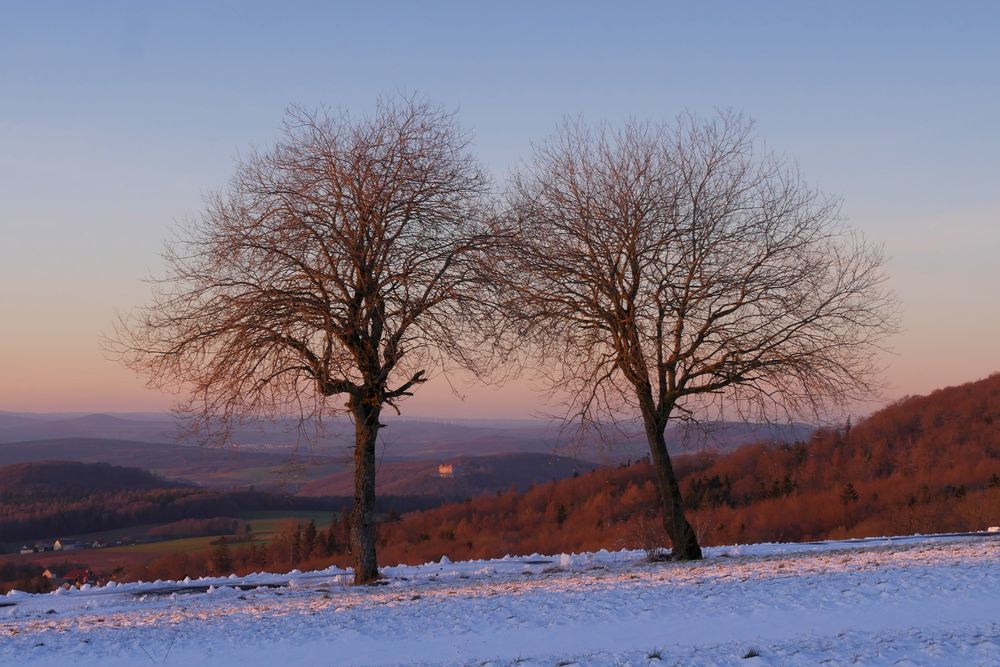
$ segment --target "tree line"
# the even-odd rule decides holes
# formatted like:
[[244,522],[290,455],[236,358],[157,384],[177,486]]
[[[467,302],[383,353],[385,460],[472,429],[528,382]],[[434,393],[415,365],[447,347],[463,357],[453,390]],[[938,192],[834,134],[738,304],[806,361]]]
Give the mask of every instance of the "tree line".
[[[47,539],[112,530],[150,523],[164,524],[189,519],[207,519],[237,516],[244,512],[285,510],[296,511],[319,510],[338,512],[350,511],[352,499],[343,497],[304,497],[253,491],[221,492],[192,487],[133,490],[114,493],[71,494],[63,495],[52,492],[41,498],[20,496],[0,498],[0,544]],[[411,511],[436,505],[440,500],[425,497],[387,496],[379,499],[377,510],[382,513]]]

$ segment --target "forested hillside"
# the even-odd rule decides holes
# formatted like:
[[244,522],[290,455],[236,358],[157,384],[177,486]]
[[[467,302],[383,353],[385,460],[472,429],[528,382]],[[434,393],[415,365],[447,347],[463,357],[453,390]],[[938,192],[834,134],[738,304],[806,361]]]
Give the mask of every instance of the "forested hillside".
[[[62,462],[29,463],[0,467],[0,544],[24,540],[63,537],[145,524],[172,522],[180,520],[238,516],[241,512],[267,510],[307,510],[342,511],[350,506],[351,499],[347,497],[302,497],[253,491],[223,492],[167,481],[142,470],[109,465]],[[431,506],[437,501],[425,498],[402,498],[387,495],[379,499],[379,511],[399,513]]]
[[[677,465],[694,524],[705,544],[806,540],[838,537],[981,529],[1000,524],[1000,374],[984,380],[899,401],[855,425],[817,431],[807,442],[790,445],[749,445],[728,454],[679,457]],[[384,525],[380,537],[386,562],[423,560],[446,554],[452,559],[522,553],[652,546],[663,542],[650,466],[642,462],[630,466],[598,470],[575,478],[536,486],[525,493],[503,493],[405,516],[398,522]]]
[[37,501],[45,497],[73,498],[94,493],[107,493],[158,488],[170,488],[191,487],[186,484],[166,480],[146,470],[117,466],[105,463],[83,464],[66,461],[43,461],[35,463],[21,463],[0,467],[0,499],[6,500],[30,498]]

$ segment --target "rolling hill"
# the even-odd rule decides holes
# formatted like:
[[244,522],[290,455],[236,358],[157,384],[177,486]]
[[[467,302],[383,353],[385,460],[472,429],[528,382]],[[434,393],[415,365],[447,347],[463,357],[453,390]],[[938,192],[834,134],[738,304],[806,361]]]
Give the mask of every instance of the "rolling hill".
[[157,442],[169,442],[175,438],[177,430],[175,423],[165,414],[159,419],[131,419],[104,414],[74,415],[53,415],[33,413],[0,413],[0,443],[34,440],[68,438],[89,438]]
[[168,478],[184,480],[204,486],[223,488],[255,486],[264,489],[296,490],[301,483],[342,469],[343,461],[329,457],[301,456],[295,459],[287,452],[267,452],[229,448],[225,449],[138,441],[75,437],[22,442],[0,443],[0,466],[50,460],[73,461],[85,463],[104,463],[146,469]]
[[78,497],[92,494],[183,487],[188,485],[166,480],[145,470],[116,466],[105,463],[84,464],[62,461],[40,461],[42,462],[20,463],[0,467],[0,497],[36,499],[40,496],[51,496]]
[[[462,499],[513,488],[522,491],[534,484],[561,479],[596,469],[596,464],[567,457],[536,453],[511,453],[487,456],[447,458],[440,461],[399,461],[382,463],[377,474],[377,493],[407,496],[428,496],[452,499]],[[354,491],[353,472],[346,471],[332,474],[305,484],[300,491],[300,495],[313,496],[351,496]],[[445,474],[441,474],[442,466],[447,466]]]
[[[326,517],[351,507],[352,497],[305,497],[258,491],[221,491],[165,480],[144,470],[99,463],[45,461],[0,466],[0,553],[18,547],[18,541],[83,535],[142,525],[171,523],[187,519],[205,519],[240,516],[243,512],[277,512],[322,511]],[[433,506],[441,501],[434,499],[385,495],[379,498],[378,511],[384,513],[400,513]]]
[[[690,519],[704,545],[769,541],[794,541],[882,535],[982,530],[1000,524],[1000,377],[999,373],[983,380],[898,401],[852,427],[818,430],[806,443],[748,445],[727,453],[704,452],[678,457],[675,462]],[[632,465],[603,468],[575,477],[536,486],[526,492],[479,496],[468,503],[457,503],[407,515],[381,529],[385,559],[416,563],[444,552],[452,558],[500,556],[506,553],[552,553],[626,547],[650,547],[664,544],[651,466],[643,461]]]
[[[617,463],[642,457],[647,451],[640,423],[625,423],[613,448],[608,448],[599,437],[576,438],[574,427],[561,428],[560,422],[545,420],[439,420],[398,417],[386,419],[386,427],[379,434],[380,454],[388,460],[405,459],[429,459],[508,453],[556,453],[601,463]],[[0,443],[84,438],[161,444],[183,440],[177,421],[169,415],[56,415],[0,412]],[[307,449],[317,456],[340,458],[346,455],[353,440],[353,427],[347,418],[329,418],[323,422],[323,432],[306,446],[296,447],[300,441],[295,420],[262,421],[241,425],[234,430],[233,440],[241,449],[284,454]],[[754,441],[796,442],[808,436],[813,427],[802,424],[750,424],[720,421],[694,427],[684,425],[672,427],[668,433],[668,444],[675,453],[705,449],[725,450]]]

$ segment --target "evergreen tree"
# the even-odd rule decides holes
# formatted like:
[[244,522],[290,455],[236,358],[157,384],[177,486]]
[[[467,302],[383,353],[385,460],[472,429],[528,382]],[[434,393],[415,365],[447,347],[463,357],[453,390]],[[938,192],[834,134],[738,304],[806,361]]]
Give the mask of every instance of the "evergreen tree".
[[353,511],[350,513],[345,513],[342,518],[343,532],[344,537],[343,542],[346,546],[346,552],[351,555],[352,549],[352,543],[350,538],[351,534],[351,527]]
[[860,496],[852,483],[848,483],[841,492],[840,497],[841,502],[846,506],[859,500]]
[[564,504],[560,504],[557,509],[556,518],[557,525],[561,528],[568,517],[568,511]]
[[225,536],[221,536],[218,541],[216,546],[212,553],[211,560],[212,569],[218,574],[228,574],[232,569],[232,561],[228,543]]
[[293,566],[298,564],[302,556],[302,534],[301,525],[297,524],[292,535],[290,554],[290,559]]
[[310,520],[306,526],[302,534],[302,541],[301,554],[303,559],[307,559],[311,557],[317,540],[317,529],[314,521]]
[[339,545],[337,537],[338,531],[338,518],[337,514],[332,514],[331,522],[326,535],[326,542],[325,547],[326,553],[325,555],[330,556],[339,551]]

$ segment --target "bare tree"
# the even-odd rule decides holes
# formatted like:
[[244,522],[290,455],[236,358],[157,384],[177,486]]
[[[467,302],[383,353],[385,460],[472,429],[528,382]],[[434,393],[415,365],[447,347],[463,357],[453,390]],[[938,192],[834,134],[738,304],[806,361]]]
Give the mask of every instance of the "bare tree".
[[356,121],[345,115],[313,114],[294,109],[288,113],[282,138],[273,149],[242,159],[229,187],[208,200],[207,211],[167,248],[167,275],[156,281],[152,304],[121,322],[115,341],[127,365],[148,375],[150,384],[190,388],[191,401],[182,407],[200,429],[224,429],[240,419],[294,415],[311,424],[344,408],[330,400],[341,395],[354,422],[355,497],[351,526],[356,585],[378,579],[375,536],[376,443],[383,407],[395,408],[427,379],[427,372],[455,363],[478,373],[489,365],[478,329],[480,267],[492,241],[483,204],[488,178],[468,151],[468,138],[457,126],[452,115],[415,98],[381,102],[372,116]]
[[884,287],[883,255],[840,222],[836,203],[806,186],[793,167],[756,147],[750,123],[735,115],[723,114],[709,123],[685,116],[669,127],[631,122],[618,132],[568,121],[550,141],[536,148],[534,161],[513,180],[509,211],[521,230],[503,265],[508,313],[554,389],[569,405],[568,417],[588,426],[641,417],[658,483],[664,525],[675,559],[700,559],[701,548],[684,512],[682,498],[663,434],[671,419],[706,420],[710,409],[756,418],[818,410],[872,392],[878,350],[894,326],[894,296]]

